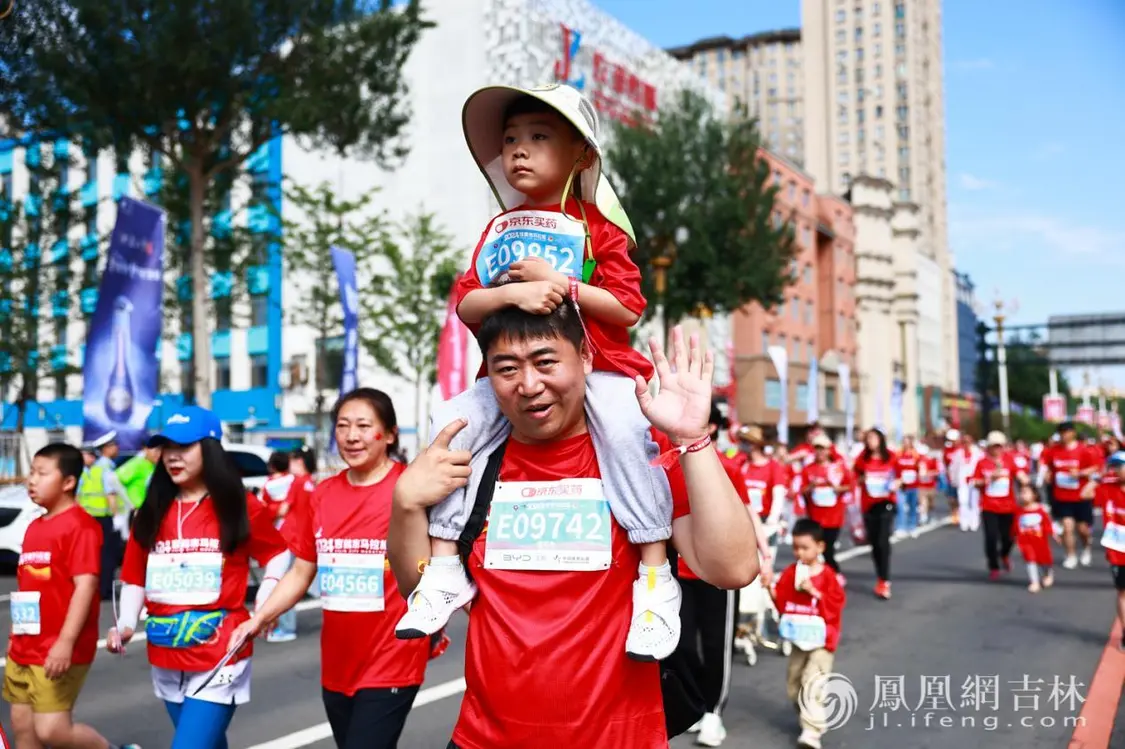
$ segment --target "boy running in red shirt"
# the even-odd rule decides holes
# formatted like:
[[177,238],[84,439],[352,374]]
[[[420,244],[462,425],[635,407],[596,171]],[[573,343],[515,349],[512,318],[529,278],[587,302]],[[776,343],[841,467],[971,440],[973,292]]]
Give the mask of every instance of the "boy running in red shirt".
[[[625,644],[628,655],[639,660],[659,660],[673,653],[680,636],[680,590],[668,564],[666,543],[671,536],[672,497],[663,469],[651,465],[660,453],[636,401],[636,391],[654,375],[651,363],[630,345],[629,330],[645,310],[639,270],[628,254],[636,244],[631,226],[607,181],[602,179],[597,113],[588,100],[570,86],[555,84],[528,90],[497,86],[476,91],[464,105],[463,120],[468,145],[504,211],[486,226],[469,269],[456,286],[458,316],[473,330],[484,318],[508,306],[535,314],[549,314],[568,296],[582,312],[595,373],[587,376],[586,407],[611,513],[642,555],[634,590],[632,624]],[[469,391],[433,409],[432,424],[446,424],[461,418],[469,424],[456,438],[450,449],[471,451],[474,460],[467,485],[430,510],[431,561],[409,599],[409,610],[395,629],[400,638],[424,637],[441,630],[455,610],[470,601],[477,591],[464,569],[457,544],[467,523],[488,456],[506,442],[511,426],[502,416],[488,379],[480,379]],[[527,410],[546,422],[559,411],[549,391],[522,393]],[[540,538],[523,539],[534,549]]]
[[833,672],[834,655],[837,649],[846,597],[835,572],[820,561],[825,545],[822,526],[812,520],[804,518],[795,522],[792,532],[793,553],[797,560],[783,572],[770,592],[780,615],[779,630],[782,637],[795,645],[788,664],[787,679],[788,695],[799,711],[801,728],[797,746],[803,749],[821,749],[821,738],[825,729],[825,717],[822,697],[815,688],[812,694],[801,694],[810,681]]
[[1033,486],[1026,484],[1019,491],[1019,507],[1013,518],[1011,532],[1028,567],[1029,584],[1028,588],[1031,593],[1038,593],[1043,588],[1050,588],[1053,584],[1053,556],[1050,544],[1052,536],[1057,543],[1060,536],[1053,534],[1053,524],[1046,510],[1039,501],[1038,494]]
[[46,746],[70,749],[117,749],[90,726],[73,722],[73,709],[95,655],[98,637],[98,590],[102,533],[98,523],[75,502],[75,492],[84,467],[80,450],[67,444],[51,444],[36,452],[28,480],[29,497],[47,512],[30,523],[25,535],[17,573],[18,590],[11,594],[11,634],[4,674],[3,698],[11,704],[11,717],[17,748]]
[[[1117,596],[1117,616],[1125,628],[1125,451],[1118,451],[1107,459],[1107,471],[1113,471],[1118,477],[1118,482],[1107,486],[1105,490],[1104,529],[1101,544],[1106,550],[1107,561],[1112,565],[1112,570]],[[1118,647],[1125,653],[1125,632]]]

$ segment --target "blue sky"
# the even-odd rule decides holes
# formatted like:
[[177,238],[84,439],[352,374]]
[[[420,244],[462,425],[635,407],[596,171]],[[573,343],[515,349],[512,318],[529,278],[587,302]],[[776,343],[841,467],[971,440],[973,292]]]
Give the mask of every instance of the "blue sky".
[[[1014,322],[1039,323],[1052,314],[1125,310],[1125,176],[1125,44],[1125,3],[1118,0],[945,0],[943,7],[947,162],[950,242],[958,268],[974,277],[981,303],[990,304],[998,292],[1005,301],[1019,301]],[[660,46],[675,46],[713,35],[739,36],[765,30],[800,26],[799,0],[596,0],[596,4]]]

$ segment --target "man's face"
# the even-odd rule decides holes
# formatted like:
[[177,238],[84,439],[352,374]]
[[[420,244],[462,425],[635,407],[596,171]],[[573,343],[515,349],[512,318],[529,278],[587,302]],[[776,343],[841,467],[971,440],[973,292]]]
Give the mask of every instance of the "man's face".
[[578,434],[585,425],[585,378],[592,370],[592,358],[585,345],[580,353],[569,340],[559,337],[516,341],[502,335],[491,345],[486,359],[488,375],[502,412],[512,424],[514,437],[519,441],[535,444],[554,441]]
[[514,115],[506,122],[503,137],[502,154],[505,174],[510,185],[533,200],[558,199],[554,194],[563,188],[571,172],[583,156],[584,141],[576,137],[573,128],[558,114],[551,112]]
[[92,466],[96,461],[96,456],[93,452],[88,450],[84,450],[82,454],[84,465],[88,467]]
[[105,445],[102,449],[102,454],[111,460],[115,459],[119,452],[118,446],[114,441]]

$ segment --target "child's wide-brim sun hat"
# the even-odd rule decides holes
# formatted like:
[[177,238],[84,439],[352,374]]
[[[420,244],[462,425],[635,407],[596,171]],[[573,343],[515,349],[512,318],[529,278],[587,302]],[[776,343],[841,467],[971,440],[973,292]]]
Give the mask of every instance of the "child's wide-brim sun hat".
[[462,117],[463,128],[469,149],[496,196],[502,210],[510,210],[526,202],[527,196],[512,187],[506,179],[502,157],[504,117],[510,105],[522,96],[530,96],[544,103],[573,125],[589,144],[595,154],[594,162],[578,177],[583,198],[594,203],[605,218],[623,230],[635,246],[635,232],[615,192],[603,172],[602,164],[603,152],[600,139],[598,114],[591,104],[576,88],[561,84],[550,84],[527,89],[510,86],[489,86],[478,90],[469,96],[463,108]]

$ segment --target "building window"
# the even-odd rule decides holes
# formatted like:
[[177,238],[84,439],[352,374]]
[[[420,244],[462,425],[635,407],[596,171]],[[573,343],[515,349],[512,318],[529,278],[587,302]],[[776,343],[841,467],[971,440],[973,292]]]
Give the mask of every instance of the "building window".
[[263,388],[268,386],[268,360],[267,355],[263,354],[250,356],[251,374],[251,388]]
[[840,90],[838,93],[838,103],[842,104],[846,104],[848,101],[848,90]]
[[805,314],[805,325],[811,325],[813,321],[814,313],[814,303],[811,299],[806,303]]
[[855,28],[855,41],[858,43],[862,41],[863,35],[863,29],[860,25]]
[[899,158],[902,160],[909,160],[909,147],[905,146],[899,147]]
[[897,22],[895,26],[896,38],[905,38],[905,24],[901,22]]
[[909,182],[910,176],[910,171],[909,167],[901,167],[899,170],[899,174],[900,182],[905,183]]
[[[865,121],[865,110],[860,108],[857,112],[857,123],[862,125]],[[877,106],[877,110],[879,109]]]
[[875,108],[875,118],[880,120],[883,116],[883,106],[878,104]]
[[841,9],[836,12],[836,20],[837,24],[846,22],[846,10]]
[[838,106],[838,123],[841,125],[848,125],[848,110],[846,106]]
[[846,49],[842,49],[837,52],[837,59],[838,63],[845,63],[848,57]]
[[216,327],[216,331],[228,331],[231,329],[233,320],[233,302],[230,296],[215,299]]
[[268,325],[269,298],[265,295],[252,295],[250,299],[251,314],[250,315],[250,327],[258,327]]
[[790,202],[795,202],[796,198],[796,185],[794,181],[790,181],[788,185],[787,197]]
[[725,60],[725,50],[719,49],[716,55],[718,63],[722,64]]
[[800,316],[801,304],[799,298],[793,298],[790,303],[790,308],[792,315],[793,322],[800,322]]
[[810,189],[804,189],[802,193],[802,205],[807,207],[810,202]]
[[796,390],[796,396],[797,408],[803,411],[807,409],[807,407],[809,396],[809,387],[808,383],[798,383]]
[[838,80],[838,84],[845,85],[847,84],[847,70],[845,66],[841,65],[838,69],[837,80]]
[[847,37],[846,30],[841,29],[836,32],[836,40],[837,44],[842,44],[846,43]]
[[905,7],[904,3],[897,3],[895,6],[895,19],[904,19],[905,15]]
[[881,34],[881,23],[875,22],[872,29],[872,37],[879,37]]
[[904,121],[908,119],[908,107],[904,106],[899,106],[896,110],[897,117],[899,121]]
[[788,299],[783,299],[780,303],[776,311],[777,316],[781,318],[785,316],[788,303]]
[[763,330],[761,336],[762,353],[767,355],[770,344],[770,337],[768,331]]
[[215,360],[215,386],[217,390],[231,390],[231,370],[229,357],[222,357]]
[[764,397],[766,408],[777,410],[781,409],[782,401],[782,394],[780,381],[773,379],[767,379],[765,382],[765,390]]
[[831,385],[825,385],[825,409],[829,411],[833,411],[837,410],[837,390],[835,386]]
[[[856,49],[856,62],[862,62],[864,58],[864,50],[861,46]],[[857,70],[857,73],[861,73],[863,70]],[[861,77],[856,80],[862,80],[862,77]]]

